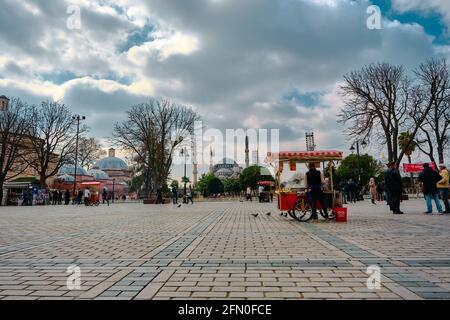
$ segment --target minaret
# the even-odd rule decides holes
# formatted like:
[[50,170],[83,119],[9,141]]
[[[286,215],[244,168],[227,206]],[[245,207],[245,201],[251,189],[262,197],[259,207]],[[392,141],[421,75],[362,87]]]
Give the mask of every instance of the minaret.
[[246,168],[248,168],[250,164],[249,151],[250,153],[249,146],[249,138],[246,130],[245,147],[245,162]]
[[193,173],[192,171],[193,179],[193,184],[194,188],[197,184],[198,182],[198,165],[197,160],[196,145],[195,140],[193,140],[192,145],[192,155]]
[[211,146],[210,149],[210,164],[209,173],[212,174],[213,172],[213,151]]

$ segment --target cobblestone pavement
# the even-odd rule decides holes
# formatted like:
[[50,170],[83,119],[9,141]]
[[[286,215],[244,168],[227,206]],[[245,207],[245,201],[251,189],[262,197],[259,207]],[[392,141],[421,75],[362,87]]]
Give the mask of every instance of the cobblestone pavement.
[[[384,204],[372,205],[367,202],[349,206],[349,223],[300,223],[281,216],[272,204],[230,202],[202,203],[178,208],[171,206],[147,206],[139,204],[120,204],[96,208],[68,207],[0,208],[0,299],[222,299],[226,298],[247,299],[450,299],[450,215],[424,216],[424,203],[420,199],[403,202],[404,216],[388,214]],[[379,290],[368,290],[367,285],[367,266],[380,265],[382,285]],[[81,268],[81,290],[69,290],[67,286],[67,268],[73,264]],[[260,213],[256,219],[251,213]]]

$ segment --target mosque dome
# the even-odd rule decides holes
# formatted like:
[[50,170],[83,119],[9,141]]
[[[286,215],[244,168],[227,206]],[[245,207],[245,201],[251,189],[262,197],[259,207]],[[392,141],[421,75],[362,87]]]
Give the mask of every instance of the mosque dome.
[[64,174],[63,175],[57,176],[57,180],[59,180],[59,181],[67,183],[71,183],[75,182],[75,180],[73,176],[72,175]]
[[218,177],[231,177],[229,176],[233,175],[233,171],[229,169],[223,168],[220,169],[215,172],[215,176]]
[[110,179],[109,175],[105,172],[101,170],[97,169],[93,169],[89,171],[89,174],[94,177],[95,180],[108,180]]
[[115,150],[110,148],[109,152],[109,156],[98,161],[93,167],[93,169],[102,170],[102,171],[107,170],[128,170],[128,165],[122,159],[115,157]]
[[[59,170],[57,174],[58,176],[71,175],[75,175],[75,166],[73,165],[63,165]],[[90,176],[90,174],[83,168],[79,166],[77,166],[77,172],[76,172],[78,176]]]

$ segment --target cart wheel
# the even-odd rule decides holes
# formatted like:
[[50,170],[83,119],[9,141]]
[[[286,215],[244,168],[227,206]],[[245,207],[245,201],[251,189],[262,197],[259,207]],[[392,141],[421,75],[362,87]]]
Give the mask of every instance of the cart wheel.
[[309,221],[312,217],[312,210],[311,206],[308,202],[303,199],[295,203],[294,207],[290,214],[291,214],[291,217],[301,222],[305,222]]
[[[328,217],[330,220],[334,220],[335,219],[335,215],[334,211],[330,208],[327,209],[328,213]],[[322,215],[323,218],[326,218],[324,212],[321,210],[319,210],[321,215]]]

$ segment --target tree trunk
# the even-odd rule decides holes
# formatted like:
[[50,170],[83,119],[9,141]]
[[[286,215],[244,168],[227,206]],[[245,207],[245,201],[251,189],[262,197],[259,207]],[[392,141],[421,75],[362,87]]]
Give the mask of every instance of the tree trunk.
[[3,200],[3,183],[5,182],[1,181],[0,182],[0,206],[2,206]]
[[[410,181],[413,193],[416,193],[414,179],[414,175],[412,171],[410,174]],[[411,155],[407,155],[409,164],[413,163],[412,162],[411,159]]]
[[444,146],[443,148],[442,143],[438,143],[438,148],[437,148],[438,153],[439,163],[444,163]]

